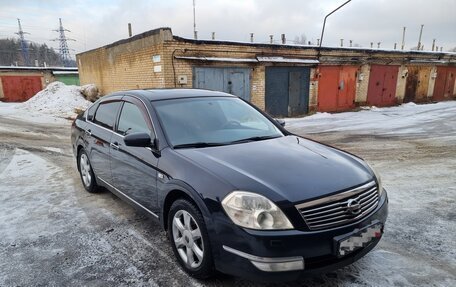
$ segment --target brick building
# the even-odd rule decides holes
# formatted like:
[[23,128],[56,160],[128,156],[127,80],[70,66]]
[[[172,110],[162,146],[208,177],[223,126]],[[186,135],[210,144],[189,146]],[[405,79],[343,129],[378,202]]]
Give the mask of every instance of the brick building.
[[81,84],[95,83],[103,94],[129,89],[164,88],[200,88],[218,90],[231,93],[246,99],[275,116],[294,116],[308,113],[310,111],[339,111],[346,110],[365,104],[383,106],[393,105],[407,101],[428,101],[452,99],[456,97],[455,77],[456,73],[456,54],[452,53],[351,48],[335,48],[308,46],[248,43],[208,40],[193,40],[174,36],[168,27],[153,30],[92,50],[76,55]]

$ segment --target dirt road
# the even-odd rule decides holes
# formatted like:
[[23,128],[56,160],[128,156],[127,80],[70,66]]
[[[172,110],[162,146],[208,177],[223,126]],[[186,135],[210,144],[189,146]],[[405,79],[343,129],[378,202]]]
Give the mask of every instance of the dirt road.
[[[266,286],[223,275],[209,281],[198,281],[190,278],[178,267],[164,233],[156,222],[143,216],[109,193],[89,194],[84,191],[75,166],[69,139],[70,124],[35,124],[6,117],[0,115],[0,286],[60,286],[79,285],[102,286],[132,285],[139,286]],[[384,238],[372,252],[353,265],[329,274],[283,285],[294,286],[456,286],[456,116],[445,118],[444,124],[429,123],[426,134],[387,135],[371,132],[342,131],[319,133],[317,128],[291,128],[295,132],[340,147],[363,157],[379,170],[390,198],[390,213]]]

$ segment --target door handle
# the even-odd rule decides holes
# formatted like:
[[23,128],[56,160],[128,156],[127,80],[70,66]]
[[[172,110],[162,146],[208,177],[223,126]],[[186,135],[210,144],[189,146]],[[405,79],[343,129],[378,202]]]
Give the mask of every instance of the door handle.
[[86,130],[85,129],[85,133],[87,136],[91,136],[92,134],[90,129]]
[[115,143],[110,143],[110,147],[116,150],[120,149],[119,148],[119,146],[117,142],[113,142]]

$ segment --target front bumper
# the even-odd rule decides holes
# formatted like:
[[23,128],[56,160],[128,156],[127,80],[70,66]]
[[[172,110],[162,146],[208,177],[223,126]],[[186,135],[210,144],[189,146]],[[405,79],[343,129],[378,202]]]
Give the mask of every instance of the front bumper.
[[373,213],[359,221],[346,226],[326,230],[316,231],[287,230],[281,231],[264,231],[244,229],[237,227],[233,228],[233,224],[225,221],[219,223],[217,228],[219,237],[219,256],[214,257],[216,268],[221,272],[258,281],[288,281],[295,280],[306,274],[315,274],[328,272],[350,264],[356,261],[376,246],[381,238],[375,238],[366,246],[343,257],[336,256],[334,238],[338,236],[352,232],[356,229],[361,229],[375,222],[385,223],[388,212],[388,199],[385,191],[377,207]]

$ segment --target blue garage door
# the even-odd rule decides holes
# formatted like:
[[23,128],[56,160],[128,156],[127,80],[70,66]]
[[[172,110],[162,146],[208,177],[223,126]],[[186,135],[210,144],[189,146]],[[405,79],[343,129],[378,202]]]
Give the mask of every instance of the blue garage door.
[[310,74],[310,68],[306,67],[266,67],[266,77],[265,106],[268,113],[273,116],[280,116],[282,117],[302,115],[308,113]]
[[219,68],[195,67],[194,70],[193,87],[196,88],[220,91],[232,94],[249,101],[250,99],[250,69],[246,68]]

